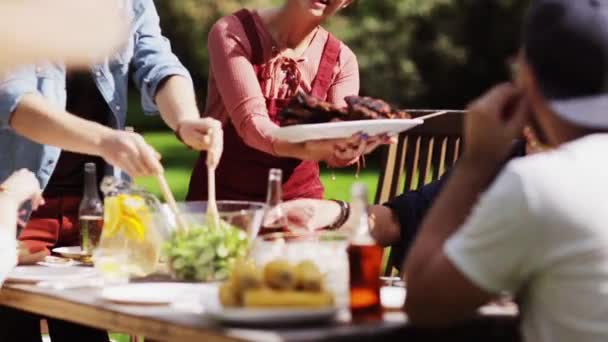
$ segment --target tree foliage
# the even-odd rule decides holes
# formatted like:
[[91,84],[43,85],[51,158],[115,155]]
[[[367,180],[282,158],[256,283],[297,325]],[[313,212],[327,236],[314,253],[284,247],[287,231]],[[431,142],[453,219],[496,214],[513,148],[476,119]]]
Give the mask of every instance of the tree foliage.
[[[327,27],[350,46],[357,54],[361,69],[362,93],[386,99],[407,108],[420,107],[443,107],[460,108],[490,85],[509,77],[505,62],[517,52],[521,25],[529,0],[358,0],[355,5],[345,11],[342,15],[331,20]],[[193,74],[200,99],[204,99],[208,69],[208,58],[206,40],[209,29],[216,20],[243,7],[258,8],[279,4],[281,0],[160,0],[156,2],[160,13],[165,34],[171,39],[175,51]]]

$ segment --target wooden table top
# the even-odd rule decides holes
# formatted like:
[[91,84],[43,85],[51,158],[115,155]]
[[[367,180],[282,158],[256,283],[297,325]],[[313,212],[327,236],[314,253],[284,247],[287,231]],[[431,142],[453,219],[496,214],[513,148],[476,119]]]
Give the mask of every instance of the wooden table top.
[[65,290],[57,290],[22,284],[6,284],[0,292],[0,305],[58,319],[69,321],[115,332],[120,332],[162,341],[289,341],[316,340],[334,340],[358,338],[396,334],[407,327],[407,316],[401,312],[385,312],[382,317],[361,322],[353,323],[347,311],[341,312],[335,321],[322,325],[275,328],[268,330],[254,328],[234,327],[221,325],[207,318],[203,314],[177,310],[169,306],[122,305],[109,302],[99,298],[100,288],[85,288]]

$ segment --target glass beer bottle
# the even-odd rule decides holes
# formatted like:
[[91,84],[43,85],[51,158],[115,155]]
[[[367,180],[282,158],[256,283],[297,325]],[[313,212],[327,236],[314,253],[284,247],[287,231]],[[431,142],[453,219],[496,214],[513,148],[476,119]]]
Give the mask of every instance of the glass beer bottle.
[[287,232],[288,230],[287,224],[288,224],[287,218],[281,207],[282,201],[282,170],[278,169],[271,169],[269,173],[266,204],[266,214],[259,235],[266,235],[276,233]]
[[380,279],[383,251],[382,247],[378,245],[371,235],[369,230],[368,211],[368,193],[365,184],[355,184],[352,189],[352,193],[351,214],[354,220],[352,220],[351,235],[347,252],[348,252],[350,276],[350,307],[353,315],[360,313],[375,313],[381,310],[380,290],[381,283]]
[[103,224],[103,205],[99,195],[97,181],[96,167],[95,163],[86,163],[84,167],[84,190],[82,199],[80,204],[79,211],[80,234],[82,251],[91,255],[94,248],[96,248],[100,240]]

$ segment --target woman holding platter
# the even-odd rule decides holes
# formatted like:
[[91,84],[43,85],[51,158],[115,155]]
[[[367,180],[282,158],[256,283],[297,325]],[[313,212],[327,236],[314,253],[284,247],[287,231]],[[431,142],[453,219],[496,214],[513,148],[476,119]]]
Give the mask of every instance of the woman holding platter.
[[[271,167],[283,170],[283,199],[308,198],[323,198],[323,188],[319,176],[319,161],[324,161],[331,167],[343,167],[354,164],[362,154],[370,152],[379,145],[391,141],[386,138],[357,135],[349,139],[313,141],[292,143],[273,138],[272,131],[279,127],[277,115],[298,92],[304,92],[338,107],[346,107],[345,97],[358,94],[359,88],[358,64],[354,53],[344,44],[319,25],[327,19],[351,4],[352,0],[285,0],[281,7],[253,11],[243,10],[219,20],[209,33],[210,72],[206,114],[222,121],[224,129],[224,153],[217,169],[217,198],[224,200],[243,200],[264,201],[268,174]],[[204,152],[198,160],[191,177],[188,200],[205,200],[207,196],[207,174]]]

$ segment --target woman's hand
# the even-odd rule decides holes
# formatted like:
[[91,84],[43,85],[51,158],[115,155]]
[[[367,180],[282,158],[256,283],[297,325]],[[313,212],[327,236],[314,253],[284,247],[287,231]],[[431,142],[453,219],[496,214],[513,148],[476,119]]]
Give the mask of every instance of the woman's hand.
[[370,137],[364,134],[358,134],[344,143],[338,143],[336,146],[336,150],[332,158],[328,160],[325,160],[330,167],[345,167],[354,164],[361,156],[372,152],[381,145],[392,144],[396,142],[396,138],[385,135]]
[[322,229],[330,226],[335,223],[341,213],[341,209],[339,204],[333,201],[309,199],[300,199],[282,203],[280,210],[272,210],[265,218],[265,223],[277,222],[279,214],[287,216],[288,226],[289,230],[303,230],[312,231]]
[[309,141],[298,144],[294,144],[281,141],[276,141],[274,144],[276,153],[282,156],[314,161],[323,161],[332,167],[343,167],[351,165],[357,161],[360,156],[370,153],[381,145],[394,143],[396,140],[386,135],[382,135],[374,137],[370,137],[364,134],[357,134],[352,137],[347,139],[330,139]]
[[210,161],[213,167],[217,167],[223,151],[223,132],[221,123],[217,120],[210,118],[197,118],[195,119],[186,119],[181,121],[178,125],[176,132],[178,136],[185,145],[195,150],[200,151],[207,150],[212,157]]
[[50,252],[45,248],[38,250],[34,251],[29,249],[23,242],[19,242],[18,247],[18,265],[33,265],[37,263],[45,260],[46,256],[50,255]]

